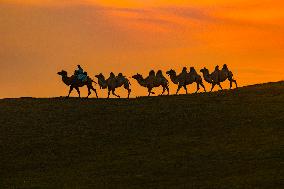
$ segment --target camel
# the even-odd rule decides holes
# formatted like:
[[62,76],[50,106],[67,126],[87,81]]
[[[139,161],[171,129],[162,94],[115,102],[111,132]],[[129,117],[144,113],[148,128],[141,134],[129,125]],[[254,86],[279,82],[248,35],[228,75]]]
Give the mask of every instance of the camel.
[[113,95],[119,98],[121,97],[115,93],[116,88],[118,88],[124,86],[124,87],[128,92],[128,98],[129,98],[131,91],[130,87],[130,83],[128,79],[121,73],[118,74],[118,76],[115,76],[111,71],[110,76],[108,79],[105,79],[104,75],[101,73],[100,74],[95,76],[97,79],[98,77],[98,83],[101,89],[105,89],[108,88],[108,97],[106,98],[109,98],[110,94],[111,91]]
[[68,75],[67,71],[61,70],[63,71],[56,73],[62,77],[62,80],[67,86],[71,86],[70,87],[69,93],[67,97],[70,97],[70,95],[74,88],[76,89],[80,99],[81,97],[79,88],[86,86],[87,86],[88,90],[88,94],[87,99],[90,95],[92,89],[95,93],[97,98],[98,98],[97,92],[95,88],[94,88],[92,84],[93,82],[96,83],[89,77],[86,78],[88,79],[84,82],[81,81],[75,78],[77,77],[75,76],[68,77]]
[[187,85],[194,83],[194,82],[197,83],[197,87],[196,94],[199,90],[200,89],[200,85],[202,86],[205,92],[206,92],[206,90],[202,80],[202,78],[196,71],[194,67],[192,67],[190,68],[190,72],[188,73],[186,68],[184,67],[181,74],[177,75],[176,73],[177,72],[172,69],[166,72],[170,77],[170,78],[173,83],[178,85],[178,88],[176,92],[177,95],[179,91],[182,87],[185,89],[187,95],[188,94],[187,87]]
[[166,89],[169,96],[169,84],[168,80],[164,77],[161,70],[158,71],[156,75],[155,76],[155,72],[152,70],[151,70],[148,77],[144,79],[142,75],[137,73],[137,74],[131,77],[136,80],[142,87],[146,87],[148,90],[148,96],[152,95],[150,94],[156,94],[151,90],[154,88],[162,86],[163,87],[163,91],[161,95],[163,95]]
[[229,70],[226,64],[224,64],[222,70],[219,69],[219,66],[216,66],[214,72],[210,74],[209,70],[205,67],[199,71],[202,73],[203,73],[204,80],[212,85],[211,89],[211,93],[212,91],[217,84],[219,86],[222,91],[223,89],[221,83],[227,80],[227,78],[230,82],[230,89],[232,88],[232,84],[235,83],[237,89],[238,87],[236,80],[233,77],[233,73]]

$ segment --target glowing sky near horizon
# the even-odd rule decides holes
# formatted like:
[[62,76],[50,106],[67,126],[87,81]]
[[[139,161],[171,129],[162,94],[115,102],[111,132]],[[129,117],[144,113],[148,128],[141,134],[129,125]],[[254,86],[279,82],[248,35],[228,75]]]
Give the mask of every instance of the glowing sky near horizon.
[[[61,0],[0,0],[0,83],[2,87],[0,91],[0,98],[25,96],[44,97],[66,95],[68,89],[56,74],[59,70],[64,69],[72,73],[77,64],[81,64],[92,77],[96,74],[101,72],[108,76],[110,70],[116,73],[121,72],[129,76],[138,72],[145,75],[152,69],[165,71],[172,68],[179,72],[183,66],[195,66],[197,70],[205,66],[212,70],[216,64],[221,65],[225,63],[229,65],[240,85],[245,85],[273,81],[284,80],[284,2],[279,0],[272,1],[264,0],[253,1],[237,0],[203,0],[197,1],[189,0],[185,1],[181,0],[174,1],[166,0],[117,0]],[[135,81],[131,80],[133,91],[132,97],[145,95],[147,90],[139,86]],[[106,96],[106,91],[99,90],[99,96]],[[171,84],[171,93],[175,92],[176,86]],[[196,86],[192,84],[191,91],[195,90]],[[122,95],[127,95],[123,90],[119,90]],[[83,90],[86,95],[86,89]]]

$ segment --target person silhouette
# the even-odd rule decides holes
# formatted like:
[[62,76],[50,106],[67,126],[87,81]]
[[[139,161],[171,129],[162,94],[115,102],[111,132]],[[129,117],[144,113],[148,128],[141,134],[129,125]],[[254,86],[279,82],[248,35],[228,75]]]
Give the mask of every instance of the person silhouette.
[[76,71],[75,69],[74,75],[76,76],[73,81],[73,82],[77,82],[75,81],[78,80],[82,82],[86,81],[87,79],[87,72],[84,72],[83,68],[79,65],[77,65],[78,69]]

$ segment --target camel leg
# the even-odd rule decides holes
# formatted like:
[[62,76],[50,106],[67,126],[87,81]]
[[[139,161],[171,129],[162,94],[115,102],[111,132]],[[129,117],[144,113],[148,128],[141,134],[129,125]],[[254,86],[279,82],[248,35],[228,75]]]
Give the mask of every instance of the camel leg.
[[91,89],[95,92],[96,96],[97,99],[98,97],[97,92],[95,88],[92,86],[91,85]]
[[233,81],[231,79],[230,81],[230,88],[231,90],[232,86]]
[[218,87],[219,86],[222,91],[223,89],[220,83],[218,83]]
[[230,81],[230,88],[231,90],[232,86],[234,82],[237,89],[238,87],[237,83],[235,79],[231,78]]
[[199,84],[198,82],[197,84],[197,89],[195,93],[198,93],[199,89],[200,89]]
[[91,90],[89,86],[88,88],[88,94],[86,98],[88,98],[90,96],[91,92]]
[[166,89],[166,87],[163,87],[163,90],[161,95],[163,95],[165,93]]
[[236,87],[237,88],[238,88],[237,81],[233,79],[232,81],[235,83]]
[[177,95],[182,86],[180,85],[179,84],[176,92],[176,96]]
[[232,87],[233,83],[235,83],[237,89],[238,87],[236,80],[231,77],[228,78],[228,79],[230,82],[230,90]]
[[132,90],[128,88],[127,91],[128,89],[128,99],[129,99],[131,91]]
[[108,97],[107,97],[108,99],[110,95],[110,91],[112,90],[108,89]]
[[70,86],[69,93],[67,97],[69,98],[71,93],[72,92],[74,87],[72,86]]
[[183,86],[184,90],[185,88],[186,94],[188,94],[187,86],[185,85]]
[[81,98],[80,91],[78,87],[75,87],[76,90],[79,96],[79,98]]
[[200,84],[203,88],[206,93],[206,89],[203,83],[200,83]]
[[124,88],[128,91],[128,97],[126,98],[129,98],[131,91],[130,86],[129,88],[129,83],[128,85],[124,84]]
[[148,88],[148,96],[150,96],[150,94],[154,94],[156,93],[152,92],[152,88]]
[[115,95],[115,90],[116,89],[112,90],[112,94],[117,97],[120,98],[120,96],[116,94]]
[[211,92],[212,92],[216,84],[213,84],[212,82]]
[[149,97],[151,93],[151,89],[148,89],[148,95]]
[[166,95],[169,95],[169,86],[166,86],[166,89],[168,94]]

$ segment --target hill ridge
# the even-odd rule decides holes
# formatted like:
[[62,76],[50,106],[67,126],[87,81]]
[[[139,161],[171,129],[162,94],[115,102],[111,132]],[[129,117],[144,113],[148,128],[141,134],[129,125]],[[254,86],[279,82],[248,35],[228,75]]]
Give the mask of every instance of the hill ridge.
[[[280,80],[282,81],[272,82],[270,82],[255,84],[238,87],[237,89],[227,89],[210,92],[188,93],[190,94],[177,94],[179,95],[173,94],[168,95],[170,96],[176,96],[191,95],[211,93],[216,93],[232,91],[240,90],[245,89],[250,89],[265,87],[273,88],[276,85],[284,85],[284,80]],[[21,99],[51,99],[64,98],[64,96],[58,97],[32,97],[26,96],[28,97],[22,96],[24,97],[12,98],[4,98],[0,99],[1,100]],[[156,95],[148,97],[149,96],[140,96],[132,97],[129,99],[144,98],[158,97],[165,96],[169,96],[167,95]],[[77,97],[70,97],[70,99],[79,98]],[[95,97],[91,97],[88,99],[96,99]],[[120,99],[118,98],[109,98],[112,99]],[[100,98],[99,96],[99,99],[106,99],[104,98]],[[125,98],[119,98],[122,99],[127,99]],[[81,98],[84,99],[84,97]]]
[[66,100],[62,98],[47,99],[10,99],[0,100],[0,147],[1,151],[0,166],[0,188],[122,188],[160,188],[237,189],[241,188],[276,189],[282,188],[283,174],[282,165],[284,161],[283,151],[284,99],[284,82],[278,82],[220,92],[186,95],[154,97],[144,97],[133,99],[91,99],[85,100],[74,98]]

